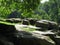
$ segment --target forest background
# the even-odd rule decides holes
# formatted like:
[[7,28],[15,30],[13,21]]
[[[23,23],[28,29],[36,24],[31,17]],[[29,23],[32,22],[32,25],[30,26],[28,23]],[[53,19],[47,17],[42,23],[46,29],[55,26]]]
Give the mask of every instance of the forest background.
[[13,17],[18,18],[30,18],[43,19],[54,21],[60,23],[60,2],[59,4],[60,0],[50,0],[43,3],[41,3],[41,0],[0,0],[0,18],[15,18]]

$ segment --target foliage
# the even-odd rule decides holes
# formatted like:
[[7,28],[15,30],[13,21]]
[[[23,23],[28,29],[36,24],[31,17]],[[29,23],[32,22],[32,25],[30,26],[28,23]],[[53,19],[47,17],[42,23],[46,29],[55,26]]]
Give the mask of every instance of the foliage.
[[[23,18],[31,18],[44,19],[50,20],[58,22],[60,22],[59,18],[60,20],[60,2],[59,4],[60,0],[48,0],[50,1],[42,4],[41,5],[40,0],[0,0],[0,17],[8,18],[6,17],[10,15],[8,14],[10,14],[15,11],[17,11],[17,12],[22,14],[18,14]],[[20,17],[18,15],[17,13],[17,17]]]
[[1,13],[0,17],[7,17],[7,15],[8,15],[12,12],[17,11],[23,13],[21,14],[25,14],[23,15],[22,16],[28,17],[26,16],[25,15],[30,15],[31,12],[32,14],[32,10],[36,9],[36,8],[40,2],[40,0],[0,0],[0,7],[1,5],[0,10],[0,15]]
[[[46,13],[47,14],[46,17],[47,19],[49,17],[49,21],[50,20],[54,21],[59,22],[60,16],[59,12],[60,14],[59,10],[60,12],[59,8],[60,10],[60,3],[59,2],[60,0],[49,0],[49,2],[47,2],[41,5],[42,7],[40,8],[44,11],[45,11],[44,17]],[[43,13],[43,12],[42,11],[42,13]],[[48,14],[48,17],[47,16]]]

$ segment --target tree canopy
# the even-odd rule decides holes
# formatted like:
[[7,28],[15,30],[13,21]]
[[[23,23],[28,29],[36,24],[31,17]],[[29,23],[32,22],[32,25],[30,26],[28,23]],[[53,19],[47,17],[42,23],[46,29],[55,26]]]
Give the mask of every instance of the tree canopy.
[[12,12],[16,10],[25,14],[25,13],[30,12],[35,9],[37,9],[35,8],[39,5],[40,1],[41,0],[0,0],[0,13],[1,15],[0,16],[3,17],[4,16],[5,17]]
[[[60,18],[60,2],[59,4],[60,0],[49,0],[49,1],[44,3],[40,3],[41,0],[0,0],[0,17],[8,18],[7,17],[8,15],[15,11],[19,13],[21,13],[21,14],[17,14],[17,16],[20,17],[21,15],[21,17],[27,18],[31,17],[32,18],[45,19],[55,21],[60,22],[59,20]],[[18,16],[19,15],[20,15],[20,16]]]
[[[60,0],[49,0],[49,2],[44,3],[39,6],[41,7],[40,10],[42,9],[43,12],[40,11],[43,15],[46,15],[46,19],[47,18],[49,18],[49,20],[55,21],[59,22],[60,16],[60,3],[59,2]],[[46,14],[43,13],[44,11],[45,13]],[[45,16],[42,16],[44,17],[45,17]],[[48,17],[47,17],[47,16],[48,16]]]

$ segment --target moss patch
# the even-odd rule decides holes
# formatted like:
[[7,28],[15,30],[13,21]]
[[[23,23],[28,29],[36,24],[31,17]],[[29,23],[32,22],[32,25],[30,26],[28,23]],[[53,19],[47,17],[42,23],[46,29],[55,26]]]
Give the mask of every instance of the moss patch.
[[11,25],[15,25],[15,23],[11,23],[2,21],[0,21],[1,24]]

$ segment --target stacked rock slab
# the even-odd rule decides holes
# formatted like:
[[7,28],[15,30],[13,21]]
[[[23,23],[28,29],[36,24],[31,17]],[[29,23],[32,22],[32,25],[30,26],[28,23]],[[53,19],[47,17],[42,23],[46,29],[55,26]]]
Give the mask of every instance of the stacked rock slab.
[[42,28],[44,30],[58,30],[58,24],[56,22],[45,20],[41,20],[36,22],[36,26]]
[[[58,29],[58,24],[55,22],[50,21],[46,20],[39,20],[41,21],[35,20],[33,20],[29,19],[31,20],[26,19],[26,21],[24,18],[23,24],[29,28],[31,28],[31,27],[36,29],[37,26],[40,30],[39,30],[37,30],[30,32],[25,31],[18,26],[17,25],[18,22],[22,22],[22,18],[21,20],[19,19],[18,19],[12,18],[14,19],[9,20],[11,19],[8,19],[4,20],[6,19],[0,20],[0,21],[7,22],[5,21],[10,22],[12,23],[10,24],[15,23],[17,24],[13,25],[7,24],[9,25],[2,23],[0,23],[0,45],[60,45],[60,30],[59,33],[57,29]],[[28,25],[29,21],[32,26],[28,26],[30,25]],[[42,32],[44,31],[40,31],[43,30],[47,30],[47,33],[46,31]],[[36,27],[33,26],[34,25],[36,25]],[[57,32],[53,32],[56,30]],[[22,27],[26,28],[23,26],[22,26]],[[19,23],[18,25],[20,25]],[[18,27],[19,27],[19,28],[18,29]],[[51,30],[51,31],[50,32],[50,30]],[[53,31],[52,32],[52,30],[53,30]]]
[[11,23],[19,23],[20,22],[21,24],[22,20],[23,19],[17,18],[11,18],[4,20]]

